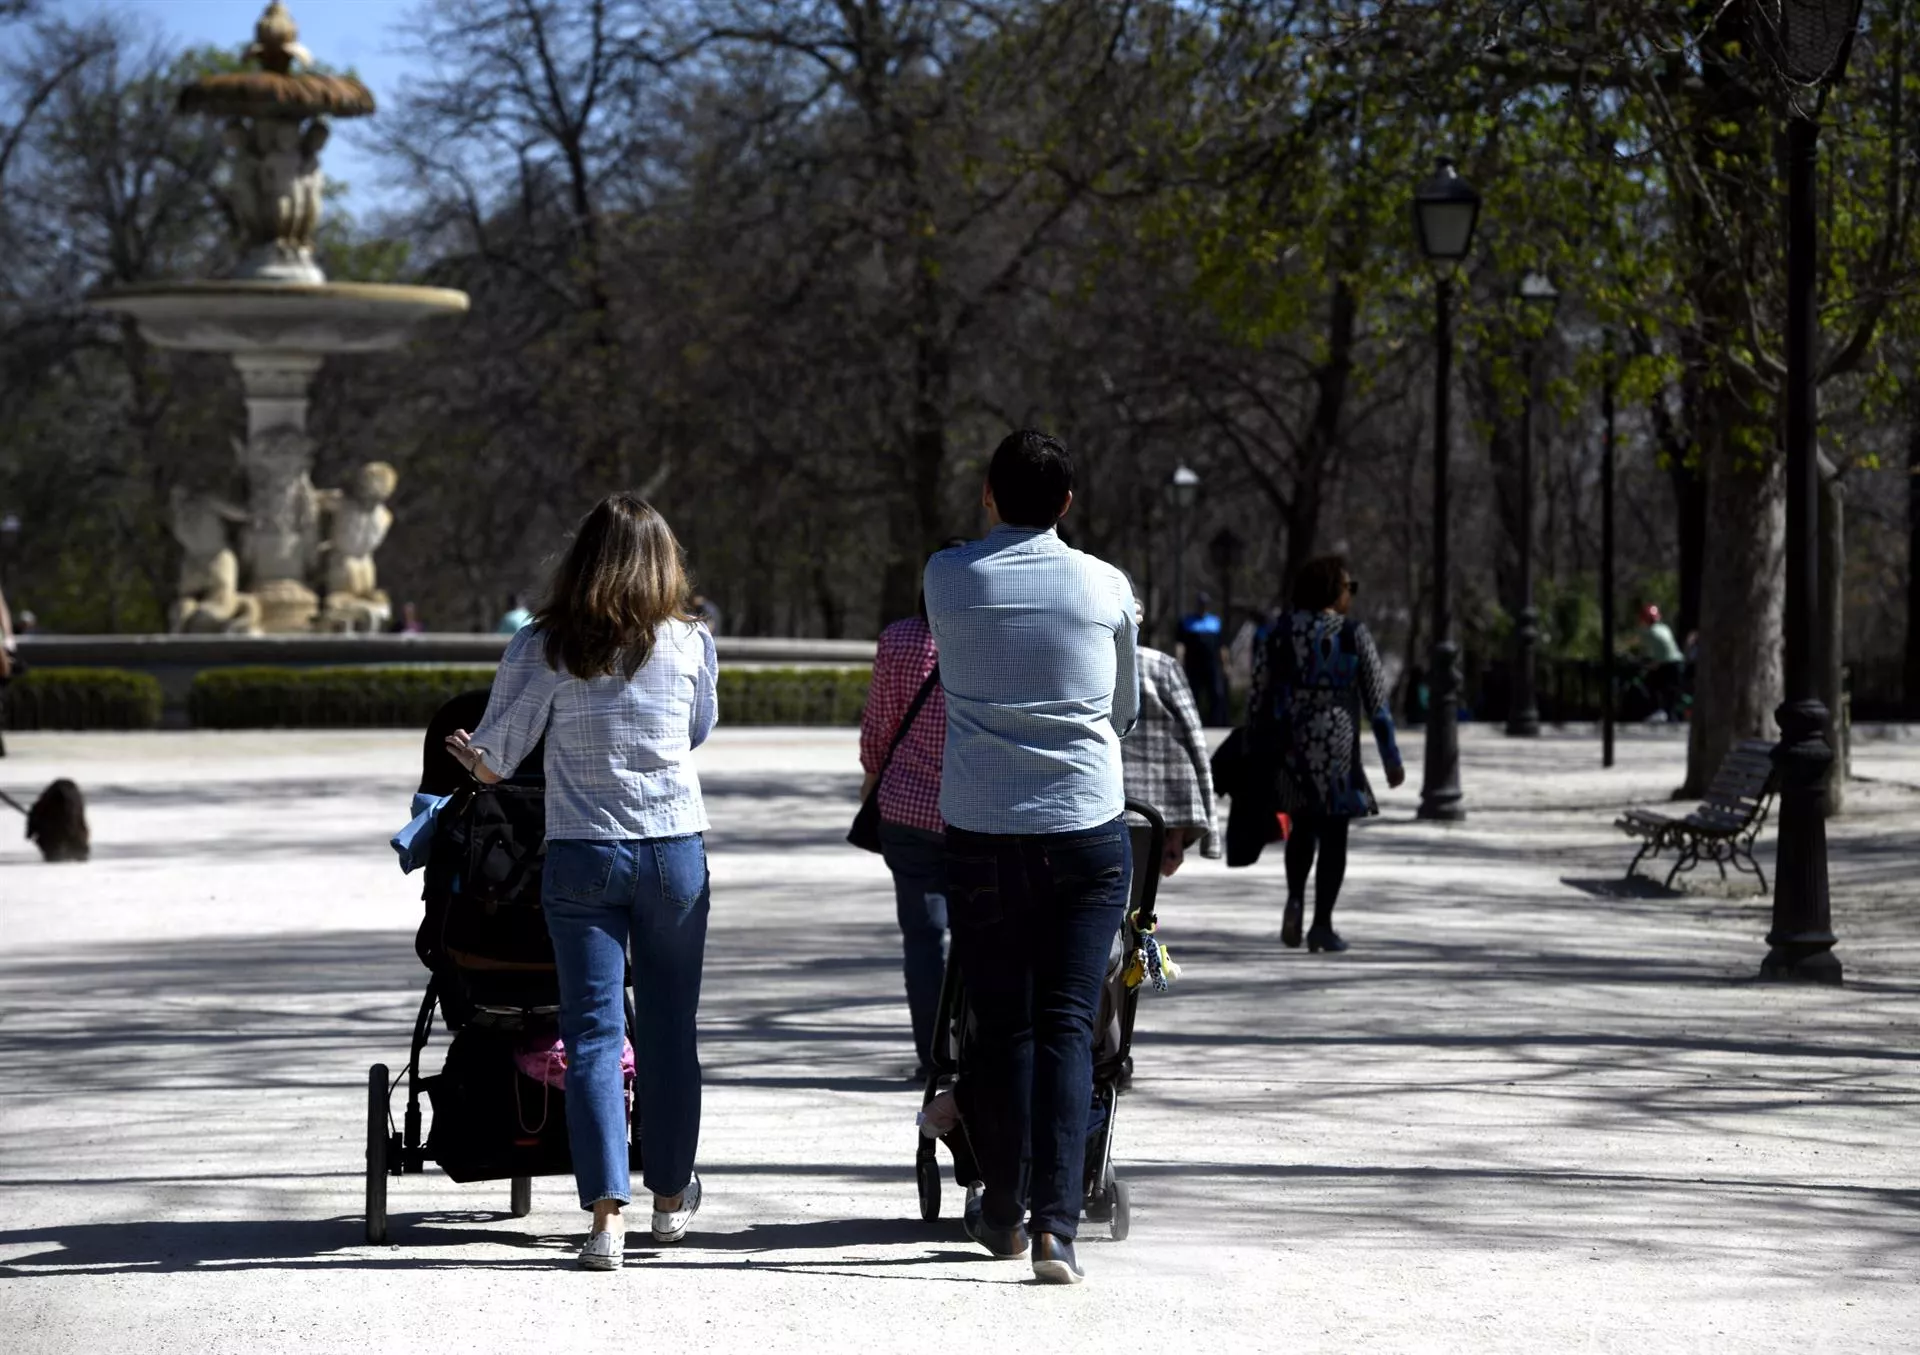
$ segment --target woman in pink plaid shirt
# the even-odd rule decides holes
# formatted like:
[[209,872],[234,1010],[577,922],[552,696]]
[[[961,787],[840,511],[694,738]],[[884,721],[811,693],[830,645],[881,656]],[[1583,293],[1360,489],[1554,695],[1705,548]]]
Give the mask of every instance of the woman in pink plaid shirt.
[[937,649],[925,616],[923,598],[920,615],[887,626],[878,640],[871,685],[862,720],[861,759],[865,774],[862,799],[879,780],[880,835],[884,859],[894,878],[898,919],[903,941],[905,981],[918,1063],[913,1079],[925,1081],[934,1022],[946,965],[947,913],[944,824],[939,809],[942,764],[946,735],[945,695],[937,678],[890,761],[886,754],[918,692],[936,672]]

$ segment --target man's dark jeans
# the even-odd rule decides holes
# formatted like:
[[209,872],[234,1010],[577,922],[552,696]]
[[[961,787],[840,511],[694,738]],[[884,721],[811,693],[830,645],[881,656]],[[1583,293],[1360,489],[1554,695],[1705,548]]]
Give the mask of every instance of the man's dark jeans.
[[1031,1230],[1073,1239],[1080,1214],[1092,1070],[1091,1043],[1109,951],[1125,904],[1131,858],[1127,825],[1119,818],[1097,828],[1062,834],[1006,836],[947,831],[949,921],[974,1024],[958,1094],[984,1182],[983,1218],[988,1227],[1004,1229],[1019,1225],[1031,1200]]

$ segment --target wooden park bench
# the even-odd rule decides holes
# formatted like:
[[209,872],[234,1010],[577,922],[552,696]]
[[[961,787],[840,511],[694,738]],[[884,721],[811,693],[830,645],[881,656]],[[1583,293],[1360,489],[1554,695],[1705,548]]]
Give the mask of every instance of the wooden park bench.
[[1664,884],[1670,888],[1676,875],[1695,867],[1703,856],[1717,865],[1724,881],[1728,864],[1756,875],[1763,891],[1767,888],[1766,878],[1753,853],[1753,843],[1766,820],[1776,789],[1776,773],[1771,759],[1772,745],[1761,740],[1746,740],[1731,750],[1719,767],[1700,806],[1682,818],[1643,809],[1632,809],[1616,820],[1616,827],[1642,843],[1626,874],[1631,879],[1643,860],[1669,850],[1678,852]]

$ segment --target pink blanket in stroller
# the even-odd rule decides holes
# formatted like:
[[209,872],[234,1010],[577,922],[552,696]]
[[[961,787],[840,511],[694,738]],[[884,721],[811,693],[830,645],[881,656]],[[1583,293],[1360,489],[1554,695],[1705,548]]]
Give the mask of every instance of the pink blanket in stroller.
[[[565,1091],[566,1052],[563,1040],[532,1037],[518,1044],[515,1051],[515,1063],[523,1074],[556,1090]],[[624,1083],[632,1083],[636,1074],[635,1053],[630,1041],[623,1041],[621,1068]]]

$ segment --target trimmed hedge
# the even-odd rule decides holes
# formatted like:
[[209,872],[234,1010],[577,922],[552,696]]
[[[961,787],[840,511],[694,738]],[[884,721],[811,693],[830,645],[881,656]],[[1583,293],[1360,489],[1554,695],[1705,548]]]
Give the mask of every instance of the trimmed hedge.
[[[494,669],[480,666],[431,665],[311,668],[252,667],[209,670],[196,675],[187,700],[193,725],[207,729],[288,728],[423,727],[448,698],[491,684]],[[857,725],[862,715],[871,669],[727,669],[719,672],[718,695],[722,725]]]
[[35,668],[11,681],[0,696],[0,716],[10,730],[143,730],[156,728],[160,721],[164,695],[159,680],[147,674],[110,668]]
[[375,666],[310,668],[246,667],[207,670],[195,676],[187,699],[193,726],[206,729],[424,727],[439,708],[452,697],[491,685],[495,669],[483,666],[432,665],[428,666]]
[[871,668],[827,669],[722,669],[718,677],[719,716],[722,727],[778,725],[823,726],[858,726],[871,680]]

